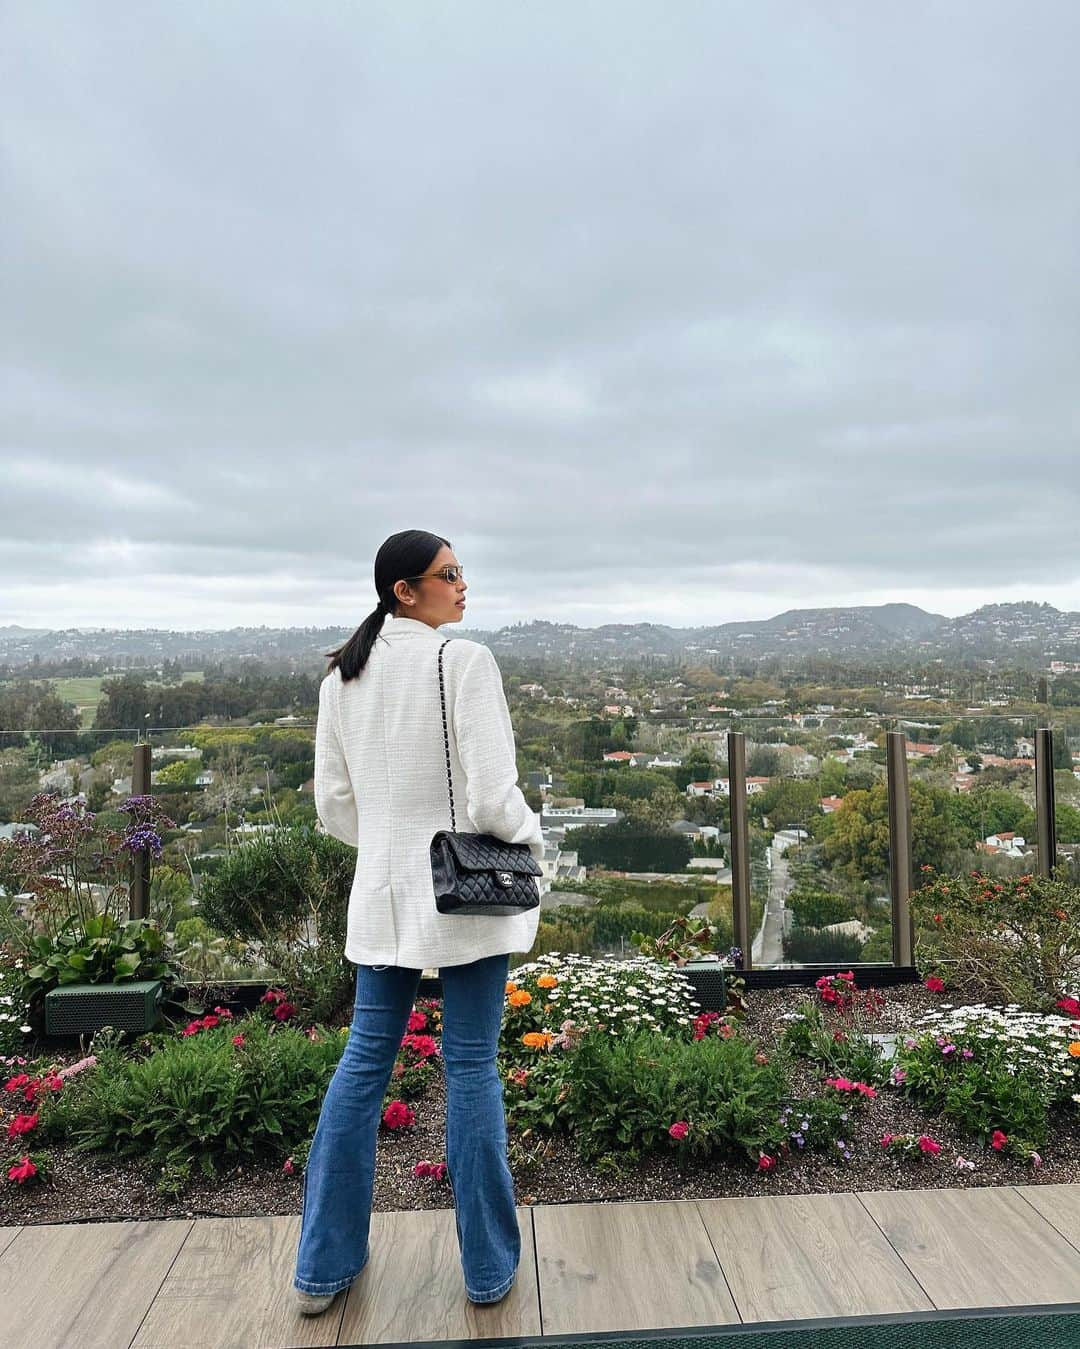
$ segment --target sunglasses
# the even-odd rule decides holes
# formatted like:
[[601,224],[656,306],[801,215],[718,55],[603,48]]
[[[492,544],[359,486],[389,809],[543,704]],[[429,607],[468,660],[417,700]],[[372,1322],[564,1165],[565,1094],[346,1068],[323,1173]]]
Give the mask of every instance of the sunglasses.
[[464,575],[463,568],[459,566],[447,566],[437,571],[416,576],[401,578],[406,581],[415,581],[429,577],[442,577],[448,584],[456,584],[459,579],[463,579]]

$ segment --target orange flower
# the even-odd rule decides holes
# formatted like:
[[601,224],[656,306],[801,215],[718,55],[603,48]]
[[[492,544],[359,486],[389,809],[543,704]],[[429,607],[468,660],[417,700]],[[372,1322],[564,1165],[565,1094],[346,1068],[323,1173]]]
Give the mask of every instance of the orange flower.
[[508,981],[505,986],[505,993],[508,994],[515,992],[518,987],[517,983],[513,981]]
[[517,990],[510,993],[508,1001],[513,1006],[524,1006],[532,1002],[531,994],[525,990]]
[[1061,909],[1055,910],[1055,914],[1058,919],[1062,921],[1067,921],[1067,913]]
[[528,1032],[522,1035],[522,1042],[526,1047],[533,1048],[547,1048],[553,1037],[551,1033],[541,1032]]
[[1069,1044],[1068,1051],[1071,1056],[1080,1058],[1080,1041],[1076,1041]]
[[548,974],[541,974],[536,981],[538,987],[545,988],[557,987],[559,981],[554,975]]

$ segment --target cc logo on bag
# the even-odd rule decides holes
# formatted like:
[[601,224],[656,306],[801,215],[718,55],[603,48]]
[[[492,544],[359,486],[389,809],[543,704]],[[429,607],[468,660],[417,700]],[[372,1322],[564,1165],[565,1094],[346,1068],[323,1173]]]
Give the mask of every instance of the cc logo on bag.
[[504,888],[511,888],[513,883],[513,878],[512,873],[503,871],[496,873],[498,884]]

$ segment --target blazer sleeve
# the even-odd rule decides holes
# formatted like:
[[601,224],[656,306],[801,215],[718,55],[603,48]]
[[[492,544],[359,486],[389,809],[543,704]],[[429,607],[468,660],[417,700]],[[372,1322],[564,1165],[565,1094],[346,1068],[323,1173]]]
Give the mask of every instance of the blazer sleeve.
[[321,684],[315,743],[314,798],[318,817],[327,833],[354,847],[358,846],[358,811],[341,740],[337,706],[332,687],[333,676],[327,676]]
[[514,735],[499,668],[491,650],[481,644],[463,673],[453,708],[453,722],[459,758],[465,770],[468,813],[479,830],[511,843],[527,843],[535,860],[543,861],[544,845],[540,818],[529,806],[519,786]]

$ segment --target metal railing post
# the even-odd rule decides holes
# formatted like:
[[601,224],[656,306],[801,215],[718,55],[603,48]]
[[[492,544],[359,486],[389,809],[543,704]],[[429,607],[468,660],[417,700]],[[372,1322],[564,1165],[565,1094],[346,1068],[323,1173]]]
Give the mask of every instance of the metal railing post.
[[[129,915],[131,919],[145,918],[147,913],[150,883],[150,854],[147,849],[134,855],[134,869],[129,901]],[[133,750],[131,796],[151,795],[151,747],[149,743],[137,743]]]
[[911,819],[906,750],[907,737],[904,731],[886,732],[890,853],[890,882],[893,965],[909,967],[914,963],[914,930],[910,904],[912,886]]
[[1057,852],[1055,806],[1055,790],[1053,756],[1053,731],[1048,727],[1038,727],[1035,733],[1035,772],[1036,804],[1037,872],[1042,877],[1051,877],[1056,863]]
[[752,949],[753,935],[750,930],[750,856],[746,790],[746,765],[745,736],[742,732],[727,732],[728,757],[729,805],[731,836],[732,899],[733,909],[733,944],[742,950],[742,970],[752,969]]

